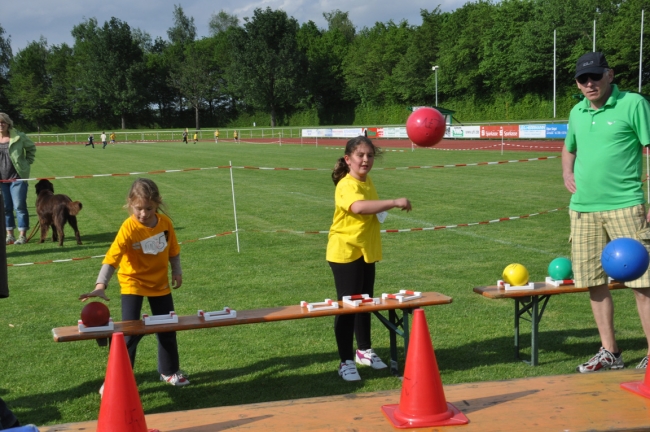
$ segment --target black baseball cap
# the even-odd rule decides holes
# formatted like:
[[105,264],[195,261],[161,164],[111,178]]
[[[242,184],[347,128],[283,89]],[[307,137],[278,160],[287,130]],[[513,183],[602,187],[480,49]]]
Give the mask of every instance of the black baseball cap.
[[575,78],[577,78],[581,75],[588,73],[598,73],[596,74],[604,73],[606,69],[609,69],[609,66],[605,57],[602,52],[590,52],[585,54],[579,58],[576,65],[576,69]]

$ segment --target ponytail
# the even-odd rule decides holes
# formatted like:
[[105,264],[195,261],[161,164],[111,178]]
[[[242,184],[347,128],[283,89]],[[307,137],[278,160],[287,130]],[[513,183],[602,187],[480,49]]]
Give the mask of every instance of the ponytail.
[[332,179],[335,185],[349,173],[349,167],[344,157],[340,157],[337,161],[335,165],[334,169],[332,173]]

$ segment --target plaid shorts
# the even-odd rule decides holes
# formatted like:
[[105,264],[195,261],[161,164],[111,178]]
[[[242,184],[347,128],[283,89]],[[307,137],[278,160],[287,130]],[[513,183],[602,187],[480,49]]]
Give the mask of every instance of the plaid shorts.
[[[621,237],[629,237],[641,241],[650,253],[650,231],[646,218],[645,206],[642,204],[630,207],[607,211],[583,213],[570,210],[572,254],[572,263],[576,287],[591,287],[606,284],[608,279],[602,267],[601,260],[602,251],[609,241]],[[627,282],[626,286],[633,288],[645,288],[650,287],[650,271],[634,281]]]

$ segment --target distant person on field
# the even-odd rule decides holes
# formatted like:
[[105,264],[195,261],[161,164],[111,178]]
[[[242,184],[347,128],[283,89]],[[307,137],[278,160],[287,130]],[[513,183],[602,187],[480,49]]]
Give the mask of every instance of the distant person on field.
[[[336,186],[335,195],[335,209],[332,224],[329,233],[326,258],[333,273],[337,296],[339,302],[345,296],[363,294],[374,295],[375,263],[382,259],[382,252],[380,232],[380,221],[384,220],[387,210],[395,208],[411,211],[411,202],[405,198],[380,200],[372,180],[368,175],[380,150],[366,137],[360,136],[347,141],[344,157],[339,158],[332,173],[332,178]],[[387,367],[371,348],[371,317],[369,312],[345,315],[336,315],[334,323],[334,327],[340,362],[338,369],[339,374],[345,381],[356,381],[360,379],[355,363],[370,366],[375,369],[382,369]],[[354,350],[353,342],[355,335],[358,349]]]
[[[4,202],[6,237],[6,244],[14,244],[19,245],[27,243],[26,232],[29,228],[29,215],[27,204],[28,181],[20,180],[30,178],[30,168],[35,159],[36,146],[25,134],[13,129],[13,122],[7,114],[0,112],[0,180],[5,180],[0,185]],[[19,234],[18,240],[14,236],[17,219]]]
[[110,142],[111,144],[115,144],[115,141],[116,137],[114,132],[113,131],[110,135]]
[[238,132],[236,131],[234,131],[233,135],[235,143],[236,142],[238,141]]
[[219,134],[219,130],[215,130],[214,134],[215,142],[216,143],[218,143]]
[[[648,248],[650,214],[646,213],[644,194],[640,177],[643,170],[642,150],[650,143],[650,105],[641,95],[622,91],[613,83],[615,73],[609,66],[604,55],[599,52],[589,52],[578,59],[575,76],[576,83],[585,98],[571,110],[562,159],[564,184],[571,194],[570,209],[572,248],[572,262],[576,287],[589,287],[591,306],[600,337],[602,346],[596,355],[576,368],[579,372],[586,373],[609,369],[623,369],[624,362],[615,338],[614,323],[614,308],[607,277],[601,265],[601,252],[608,242],[620,237],[636,238]],[[633,290],[644,333],[650,347],[650,275],[647,271],[641,278],[625,284]],[[647,354],[636,367],[643,370],[647,367]]]
[[102,142],[103,148],[102,146],[103,150],[106,146],[107,144],[107,136],[104,131],[103,131],[100,137]]
[[84,146],[88,146],[90,145],[94,150],[94,138],[93,134],[90,134],[88,138],[88,141],[86,145]]
[[194,142],[195,145],[198,141],[198,135],[196,131],[193,136]]
[[182,137],[182,142],[185,142],[183,143],[188,144],[188,131],[186,128],[183,132]]
[[[118,268],[118,279],[121,289],[122,320],[139,320],[144,298],[148,299],[152,315],[165,315],[175,310],[170,288],[179,289],[182,284],[182,273],[180,259],[180,249],[171,220],[166,214],[160,213],[165,207],[156,184],[150,179],[139,178],[135,180],[128,194],[126,206],[130,215],[122,225],[115,239],[105,257],[97,279],[94,291],[80,295],[82,302],[92,297],[98,297],[108,300],[104,292],[114,272]],[[175,386],[184,386],[190,383],[179,367],[179,359],[176,332],[156,333],[158,340],[158,371],[161,380]],[[143,335],[125,337],[129,356],[133,368],[138,343]],[[167,276],[171,266],[171,285]],[[102,395],[104,386],[99,390]]]

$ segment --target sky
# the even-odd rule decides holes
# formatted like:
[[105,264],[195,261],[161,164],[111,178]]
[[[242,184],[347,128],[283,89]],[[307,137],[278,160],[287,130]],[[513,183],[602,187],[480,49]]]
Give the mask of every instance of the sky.
[[420,9],[431,11],[438,5],[443,12],[450,12],[473,0],[408,0],[404,1],[386,0],[272,0],[268,1],[244,0],[62,0],[3,0],[0,10],[0,25],[5,31],[4,37],[10,36],[13,55],[23,49],[32,41],[45,37],[49,45],[58,45],[65,43],[72,46],[74,42],[70,32],[74,26],[90,18],[96,18],[100,25],[114,17],[128,23],[131,28],[138,28],[150,34],[154,40],[158,35],[167,41],[167,31],[173,24],[174,4],[181,5],[186,15],[194,18],[198,38],[209,36],[208,23],[212,15],[222,10],[239,18],[241,24],[244,17],[251,17],[255,8],[282,9],[301,24],[310,20],[315,22],[318,27],[327,28],[322,12],[331,12],[337,9],[347,13],[356,28],[371,27],[377,22],[406,20],[413,25],[421,25]]

